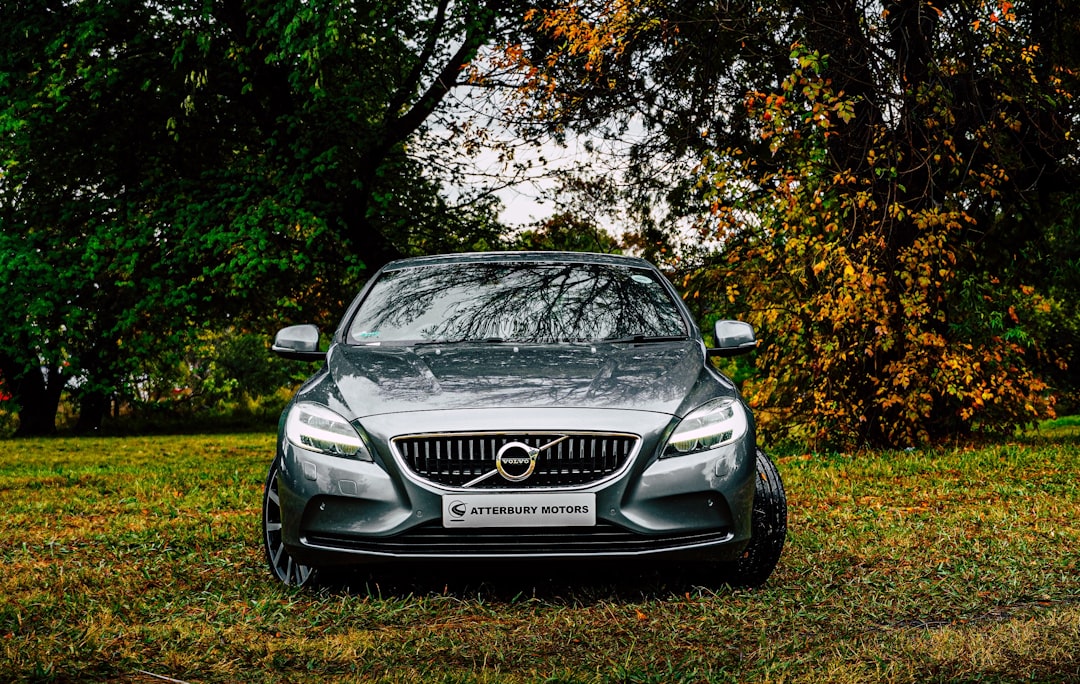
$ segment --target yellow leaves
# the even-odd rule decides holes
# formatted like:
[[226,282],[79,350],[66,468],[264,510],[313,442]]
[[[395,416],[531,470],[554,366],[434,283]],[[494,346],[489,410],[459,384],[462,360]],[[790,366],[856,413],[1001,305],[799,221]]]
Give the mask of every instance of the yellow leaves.
[[[605,2],[595,18],[586,17],[577,4],[572,2],[555,9],[542,10],[530,9],[524,15],[525,23],[530,27],[549,36],[560,45],[545,60],[548,67],[554,67],[565,57],[584,58],[583,69],[590,74],[600,74],[606,57],[616,57],[622,54],[626,46],[625,37],[633,24],[635,3],[616,0]],[[541,76],[531,80],[527,88],[537,88]],[[553,94],[555,84],[548,83],[548,92]],[[607,82],[612,89],[615,84],[608,78]]]
[[[876,440],[911,443],[927,437],[927,424],[963,427],[1008,424],[1050,410],[1037,378],[1025,371],[1024,349],[1005,334],[1033,317],[1053,313],[1052,301],[1038,297],[1034,288],[1019,288],[1026,300],[1001,295],[1007,286],[1000,281],[972,289],[969,302],[957,300],[973,255],[965,238],[985,220],[966,210],[1001,192],[1011,170],[991,155],[974,159],[969,148],[1012,134],[1019,120],[994,111],[984,128],[959,145],[946,119],[924,129],[929,138],[919,150],[900,149],[883,128],[870,126],[850,138],[844,126],[858,107],[819,75],[808,61],[775,92],[749,91],[742,100],[748,114],[775,154],[765,161],[769,171],[759,170],[730,150],[718,151],[709,163],[721,166],[723,183],[709,183],[710,215],[734,227],[753,215],[755,240],[734,240],[710,287],[697,283],[703,298],[714,297],[721,309],[733,304],[760,330],[767,331],[771,342],[757,353],[757,371],[744,388],[756,406],[771,417],[761,425],[801,421],[800,434],[811,440],[857,440],[871,433]],[[918,161],[934,160],[935,171],[961,180],[934,204],[908,201],[921,188],[905,187],[917,175],[910,172]],[[825,136],[834,133],[843,141],[863,143],[865,151],[851,168],[835,163]],[[1003,324],[998,337],[957,331],[977,328],[979,308],[996,312]],[[1011,9],[990,1],[981,18],[985,26],[990,10],[1005,18]],[[1017,49],[1013,63],[1024,59]],[[1037,49],[1023,53],[1037,58]]]
[[848,185],[857,183],[857,178],[854,172],[849,169],[845,169],[836,173],[833,177],[833,183],[836,185]]
[[850,123],[854,118],[854,103],[850,100],[843,100],[833,105],[832,110],[844,123]]

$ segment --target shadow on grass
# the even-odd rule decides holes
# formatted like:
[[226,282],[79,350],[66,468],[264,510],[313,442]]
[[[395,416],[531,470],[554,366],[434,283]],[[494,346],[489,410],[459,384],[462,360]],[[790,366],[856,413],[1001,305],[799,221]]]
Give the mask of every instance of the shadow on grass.
[[533,600],[562,605],[583,606],[610,601],[625,602],[672,599],[690,593],[731,591],[724,582],[722,570],[700,567],[617,562],[585,561],[575,559],[563,561],[500,561],[496,563],[451,564],[437,567],[430,566],[397,565],[371,570],[324,570],[319,578],[318,591],[335,594],[365,596],[382,599],[430,596],[438,596],[497,603],[509,603]]

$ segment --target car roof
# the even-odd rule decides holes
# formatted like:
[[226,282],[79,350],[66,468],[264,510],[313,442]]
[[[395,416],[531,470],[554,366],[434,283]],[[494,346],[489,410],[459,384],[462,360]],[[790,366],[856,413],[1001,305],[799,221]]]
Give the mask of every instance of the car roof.
[[407,258],[388,263],[383,270],[395,270],[405,268],[442,264],[477,263],[499,263],[522,262],[600,264],[642,268],[653,268],[652,264],[641,258],[623,255],[582,252],[548,251],[503,251],[499,252],[487,252],[444,254]]

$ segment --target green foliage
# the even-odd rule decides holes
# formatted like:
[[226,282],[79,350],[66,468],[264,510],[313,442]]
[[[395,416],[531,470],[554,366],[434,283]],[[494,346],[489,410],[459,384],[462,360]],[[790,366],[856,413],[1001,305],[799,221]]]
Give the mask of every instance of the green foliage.
[[[724,245],[721,262],[700,272],[694,289],[721,282],[729,297],[761,329],[768,344],[759,356],[760,378],[752,382],[751,399],[784,427],[817,444],[914,444],[972,431],[1007,432],[1053,413],[1046,376],[1036,372],[1048,362],[1065,365],[1053,338],[1037,337],[1036,316],[1052,312],[1053,302],[1015,271],[995,269],[1002,245],[982,241],[1001,214],[1022,203],[1009,184],[1011,175],[1025,172],[1008,143],[1009,132],[1033,124],[1040,105],[1032,101],[1023,121],[1003,97],[990,100],[975,116],[942,85],[952,81],[979,83],[982,77],[935,51],[919,56],[922,82],[912,80],[895,105],[904,126],[899,128],[863,98],[834,89],[833,83],[851,77],[847,64],[835,70],[823,54],[795,48],[791,56],[798,66],[775,93],[750,93],[745,106],[770,146],[771,161],[761,170],[738,149],[721,150],[707,166],[718,169],[713,182],[713,230]],[[965,36],[982,45],[982,58],[996,66],[1000,85],[1024,89],[1044,76],[1027,60],[1009,58],[1016,52],[1036,50],[1025,44],[1014,15],[1012,30]],[[1043,91],[1049,102],[1069,101],[1058,80],[1048,77]],[[1067,129],[1041,131],[1044,136],[1068,138]],[[959,20],[943,30],[962,34]]]
[[9,436],[15,433],[18,426],[18,419],[17,414],[12,406],[6,401],[0,401],[0,436]]
[[128,387],[128,394],[123,398],[137,406],[158,405],[188,414],[195,414],[211,409],[220,402],[238,401],[245,396],[250,398],[274,395],[281,389],[295,387],[312,372],[311,364],[283,360],[270,352],[270,336],[234,330],[220,331],[204,331],[184,349],[179,363],[146,363]]
[[[757,326],[764,343],[744,384],[769,438],[791,437],[820,446],[909,445],[974,433],[1007,433],[1053,413],[1055,395],[1065,396],[1077,385],[1065,371],[1076,347],[1078,284],[1074,277],[1076,226],[1060,208],[1075,202],[1077,119],[1073,115],[1080,65],[1067,37],[1075,39],[1078,27],[1050,3],[884,3],[881,7],[858,4],[730,3],[721,8],[677,2],[578,2],[536,13],[531,19],[548,37],[517,56],[528,69],[524,97],[549,103],[543,122],[556,127],[605,121],[633,134],[628,174],[646,188],[635,201],[656,203],[649,185],[657,175],[667,180],[668,225],[697,228],[682,242],[645,221],[632,243],[648,254],[668,258],[671,268],[682,273],[689,303],[705,317],[745,317]],[[667,171],[681,161],[674,182]]]
[[[184,0],[62,4],[33,0],[0,5],[0,286],[0,296],[14,313],[0,321],[0,369],[20,407],[30,431],[50,431],[49,404],[70,377],[89,430],[99,424],[108,396],[152,357],[171,367],[204,328],[238,325],[273,330],[286,319],[324,321],[336,317],[372,269],[399,255],[483,247],[499,243],[494,201],[481,199],[461,208],[448,201],[440,180],[412,158],[407,143],[440,107],[447,94],[467,77],[464,66],[506,21],[486,4],[417,2],[352,7],[330,2],[212,3]],[[42,366],[53,370],[58,380],[41,389],[35,375]]]
[[12,440],[3,445],[20,458],[0,461],[0,596],[0,669],[9,681],[124,681],[163,677],[194,682],[313,680],[538,682],[675,681],[989,682],[1072,681],[1080,664],[1080,502],[1077,438],[1038,439],[977,449],[814,455],[799,452],[778,461],[791,501],[790,537],[777,571],[763,589],[749,591],[702,587],[680,578],[670,564],[654,569],[617,565],[438,566],[426,573],[396,569],[349,578],[350,589],[311,592],[280,586],[265,568],[257,532],[262,484],[274,446],[270,433],[159,438]]
[[[777,413],[764,412],[766,429],[771,417],[817,444],[858,443],[913,444],[971,429],[1009,430],[1047,414],[1046,383],[1029,370],[1024,355],[1039,353],[1032,336],[1020,323],[1020,313],[1049,307],[1027,286],[1025,302],[994,276],[978,272],[979,252],[969,232],[978,222],[965,195],[997,192],[996,163],[984,169],[961,152],[953,152],[953,163],[965,167],[964,177],[946,188],[933,205],[920,195],[906,199],[898,168],[936,148],[956,150],[953,132],[945,128],[918,150],[902,144],[885,125],[870,129],[874,136],[864,149],[870,174],[858,174],[837,162],[832,138],[843,138],[857,104],[831,90],[821,56],[794,53],[801,67],[785,80],[781,94],[751,94],[746,107],[757,112],[763,137],[769,139],[776,164],[755,179],[754,161],[731,149],[718,155],[714,180],[715,229],[724,241],[723,261],[690,279],[696,291],[722,289],[764,333],[766,345],[758,356],[760,376],[751,383],[750,401]],[[940,161],[935,173],[948,177],[956,169]],[[747,179],[752,179],[758,190],[746,192]]]
[[612,179],[596,174],[585,164],[570,171],[555,172],[553,180],[557,181],[552,194],[555,209],[552,215],[519,232],[514,238],[513,247],[517,249],[583,251],[602,253],[620,253],[625,247],[612,233],[609,227],[619,221],[623,211],[620,194]]
[[617,239],[589,220],[566,213],[559,213],[518,234],[514,243],[515,248],[526,250],[554,251],[576,251],[606,253],[619,253],[620,246]]

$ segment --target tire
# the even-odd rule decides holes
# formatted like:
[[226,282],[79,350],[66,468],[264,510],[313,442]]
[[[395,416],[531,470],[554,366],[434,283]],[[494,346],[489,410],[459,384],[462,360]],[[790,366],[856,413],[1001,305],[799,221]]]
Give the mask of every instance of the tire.
[[740,558],[734,563],[728,583],[740,587],[757,587],[765,583],[771,575],[780,558],[786,538],[787,526],[787,502],[781,478],[775,466],[764,452],[758,449],[756,459],[757,474],[751,526],[751,539]]
[[268,473],[264,488],[262,511],[262,535],[265,557],[272,575],[285,585],[296,586],[312,586],[316,583],[319,573],[316,568],[298,563],[288,552],[283,543],[281,529],[282,525],[278,479],[280,468],[280,461],[276,457]]

